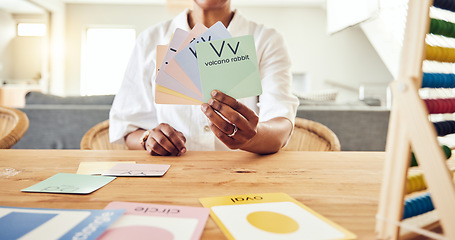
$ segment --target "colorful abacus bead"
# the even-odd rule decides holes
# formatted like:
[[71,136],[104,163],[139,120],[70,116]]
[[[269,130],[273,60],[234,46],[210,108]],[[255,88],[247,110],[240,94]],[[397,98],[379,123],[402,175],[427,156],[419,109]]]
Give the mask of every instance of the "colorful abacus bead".
[[406,189],[407,194],[424,190],[428,187],[427,186],[422,173],[416,173],[414,174],[409,174],[407,178]]
[[405,219],[423,214],[428,212],[434,210],[434,206],[431,200],[430,194],[426,192],[426,194],[411,198],[405,200],[405,204],[404,208],[403,219]]
[[[446,159],[449,159],[450,158],[452,154],[452,150],[447,146],[445,145],[441,145],[442,151],[443,149],[444,154],[446,157]],[[418,163],[416,158],[415,157],[414,153],[412,151],[411,156],[411,162],[410,166],[413,167],[418,166]]]

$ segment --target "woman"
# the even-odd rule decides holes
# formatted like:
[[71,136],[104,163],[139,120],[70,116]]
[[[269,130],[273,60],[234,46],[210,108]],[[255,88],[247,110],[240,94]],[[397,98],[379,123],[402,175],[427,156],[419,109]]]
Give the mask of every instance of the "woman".
[[[230,0],[194,0],[193,9],[184,11],[173,19],[154,26],[140,34],[126,71],[120,91],[116,96],[110,114],[110,142],[124,143],[131,149],[146,149],[151,155],[178,156],[189,150],[201,151],[238,149],[260,154],[276,153],[286,144],[292,132],[298,100],[291,92],[290,60],[282,38],[276,31],[250,21],[245,18],[237,11],[231,9]],[[189,31],[197,22],[209,27],[218,21],[222,21],[233,37],[247,35],[254,35],[263,92],[259,97],[252,97],[237,100],[219,91],[212,91],[212,99],[200,106],[174,105],[162,105],[154,103],[154,91],[156,44],[167,44],[176,27]],[[215,112],[219,112],[224,118]]]

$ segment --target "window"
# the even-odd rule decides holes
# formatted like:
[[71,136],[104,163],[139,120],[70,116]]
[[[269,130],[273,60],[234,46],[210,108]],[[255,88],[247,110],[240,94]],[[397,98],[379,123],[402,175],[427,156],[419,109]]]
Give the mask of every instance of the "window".
[[46,34],[46,28],[45,24],[39,23],[19,23],[17,26],[17,35],[20,36],[45,36]]
[[116,94],[120,87],[123,78],[124,72],[134,45],[136,33],[134,29],[126,28],[88,28],[86,32],[85,46],[83,46],[82,63],[81,74],[82,78],[81,85],[81,95],[97,95]]

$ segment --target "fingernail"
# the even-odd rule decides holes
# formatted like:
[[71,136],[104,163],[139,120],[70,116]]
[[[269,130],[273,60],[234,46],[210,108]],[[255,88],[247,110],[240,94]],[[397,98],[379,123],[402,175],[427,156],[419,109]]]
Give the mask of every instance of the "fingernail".
[[212,106],[214,104],[214,100],[213,99],[209,99],[208,104]]
[[212,97],[215,97],[217,95],[217,91],[215,90],[214,89],[211,93]]
[[185,153],[187,151],[186,148],[182,148],[181,150],[181,154]]
[[201,107],[202,111],[206,112],[207,110],[207,106],[208,108],[207,104],[202,104]]

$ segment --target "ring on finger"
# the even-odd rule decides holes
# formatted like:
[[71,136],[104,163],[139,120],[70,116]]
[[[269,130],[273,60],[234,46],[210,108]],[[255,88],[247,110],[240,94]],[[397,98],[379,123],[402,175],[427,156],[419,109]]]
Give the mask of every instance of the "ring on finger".
[[238,127],[234,124],[231,124],[235,127],[234,128],[232,133],[227,135],[229,137],[233,137],[236,133],[238,131]]

